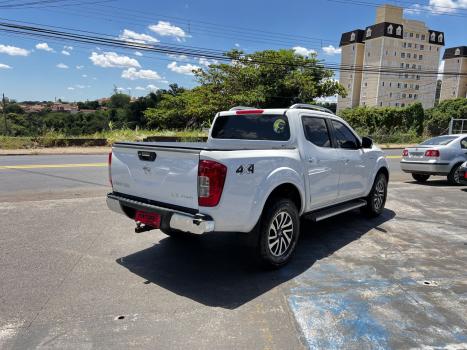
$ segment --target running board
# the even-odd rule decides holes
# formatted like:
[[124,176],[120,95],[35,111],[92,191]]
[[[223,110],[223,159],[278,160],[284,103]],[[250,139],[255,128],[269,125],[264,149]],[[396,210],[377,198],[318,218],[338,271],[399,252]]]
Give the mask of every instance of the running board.
[[362,207],[367,205],[366,200],[360,199],[359,200],[355,200],[323,209],[312,212],[305,216],[313,221],[318,222],[336,215]]

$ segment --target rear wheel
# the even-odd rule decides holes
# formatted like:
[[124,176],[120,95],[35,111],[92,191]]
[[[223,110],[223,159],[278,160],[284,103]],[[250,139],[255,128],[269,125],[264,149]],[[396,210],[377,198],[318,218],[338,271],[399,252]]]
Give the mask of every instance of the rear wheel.
[[379,216],[383,212],[386,200],[387,194],[387,179],[384,173],[379,173],[376,178],[373,185],[371,190],[367,198],[367,204],[364,208],[367,215],[371,217]]
[[459,185],[461,184],[460,179],[460,174],[459,169],[462,163],[458,163],[460,164],[456,164],[452,169],[447,178],[449,183],[453,185]]
[[269,201],[271,205],[264,210],[261,219],[261,223],[259,227],[259,242],[258,244],[259,256],[263,265],[270,268],[278,268],[286,264],[291,258],[296,246],[299,237],[300,227],[300,222],[297,208],[293,202],[289,199],[280,199]]
[[428,175],[412,173],[412,176],[415,181],[424,183],[425,182],[429,179],[430,175]]

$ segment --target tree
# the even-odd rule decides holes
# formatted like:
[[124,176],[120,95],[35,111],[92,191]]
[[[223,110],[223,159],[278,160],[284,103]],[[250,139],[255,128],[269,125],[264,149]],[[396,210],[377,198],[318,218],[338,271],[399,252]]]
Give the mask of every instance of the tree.
[[129,106],[131,99],[129,95],[118,92],[116,92],[111,96],[110,101],[110,107],[113,108],[125,108]]
[[337,94],[346,95],[345,89],[336,81],[332,79],[333,74],[331,70],[324,68],[314,54],[309,57],[305,57],[295,54],[293,50],[269,50],[248,54],[238,50],[232,50],[226,54],[231,63],[212,64],[207,69],[194,70],[195,78],[201,85],[190,90],[183,90],[175,86],[170,86],[170,90],[161,94],[161,99],[156,108],[149,108],[145,113],[149,126],[156,128],[198,127],[208,124],[218,110],[225,110],[237,105],[244,105],[265,108],[273,108],[286,107],[298,102],[311,103],[316,99]]

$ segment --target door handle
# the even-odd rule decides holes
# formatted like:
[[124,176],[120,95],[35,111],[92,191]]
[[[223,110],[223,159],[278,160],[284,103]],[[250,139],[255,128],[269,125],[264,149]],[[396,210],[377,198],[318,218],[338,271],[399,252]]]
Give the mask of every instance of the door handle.
[[313,163],[317,160],[313,157],[309,157],[308,160],[309,163]]
[[350,159],[344,159],[344,164],[347,165],[350,161]]

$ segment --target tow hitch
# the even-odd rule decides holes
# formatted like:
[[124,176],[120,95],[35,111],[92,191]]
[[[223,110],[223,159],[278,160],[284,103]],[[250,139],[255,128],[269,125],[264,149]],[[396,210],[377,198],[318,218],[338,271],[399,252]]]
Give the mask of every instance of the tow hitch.
[[156,228],[149,225],[144,224],[140,222],[136,222],[135,233],[140,233],[156,229]]

